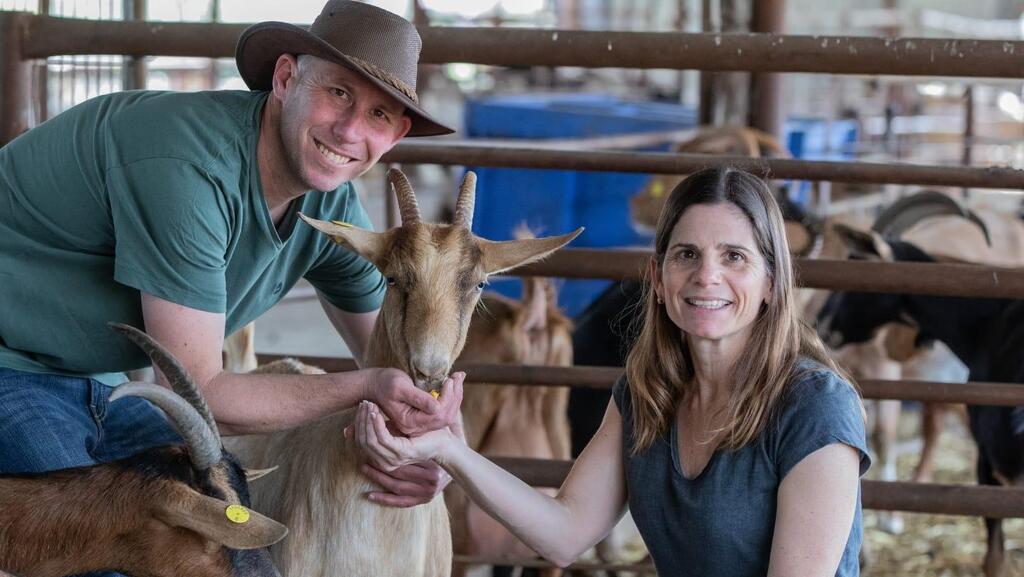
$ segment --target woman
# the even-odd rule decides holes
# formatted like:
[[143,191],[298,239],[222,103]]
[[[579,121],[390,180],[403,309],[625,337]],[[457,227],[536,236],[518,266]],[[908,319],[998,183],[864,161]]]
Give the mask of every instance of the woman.
[[[425,459],[434,459],[458,481],[474,501],[545,558],[565,566],[607,534],[628,506],[662,576],[857,576],[862,527],[858,480],[869,465],[865,442],[863,409],[857,392],[827,356],[816,334],[800,321],[793,300],[793,275],[780,211],[764,181],[742,171],[718,167],[693,174],[674,188],[658,223],[641,332],[628,357],[624,376],[615,386],[601,428],[577,461],[555,498],[537,492],[459,442],[457,426],[411,439],[391,437],[377,407],[367,402],[360,406],[354,432],[374,463],[386,469]],[[386,483],[373,471],[370,478]]]

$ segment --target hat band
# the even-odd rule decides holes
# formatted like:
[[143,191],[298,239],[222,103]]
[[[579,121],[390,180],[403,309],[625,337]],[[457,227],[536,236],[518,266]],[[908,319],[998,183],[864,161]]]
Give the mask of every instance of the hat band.
[[390,85],[402,93],[418,106],[419,104],[417,95],[414,89],[406,83],[397,77],[381,68],[365,60],[346,54],[347,58],[364,72]]

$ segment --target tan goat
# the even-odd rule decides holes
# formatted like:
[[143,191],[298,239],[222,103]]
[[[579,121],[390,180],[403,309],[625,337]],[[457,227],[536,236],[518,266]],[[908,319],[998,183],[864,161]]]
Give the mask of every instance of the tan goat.
[[[768,156],[789,157],[788,151],[774,136],[756,129],[737,126],[706,126],[700,128],[698,132],[692,139],[676,144],[671,151],[678,153],[713,154],[752,157]],[[637,228],[653,232],[669,193],[687,175],[655,175],[642,191],[630,198],[631,220]]]
[[[248,466],[280,467],[269,483],[259,485],[253,493],[254,507],[285,522],[293,536],[270,550],[282,574],[297,577],[373,576],[446,577],[451,573],[452,546],[448,515],[442,498],[411,509],[384,508],[367,500],[365,494],[375,488],[359,471],[360,463],[354,441],[343,438],[342,430],[350,424],[355,411],[347,411],[305,426],[274,434],[243,437],[232,440],[230,446]],[[456,206],[455,222],[451,225],[422,223],[412,188],[402,173],[393,169],[387,174],[397,194],[403,225],[380,233],[341,224],[302,219],[374,264],[386,278],[389,286],[366,353],[366,366],[399,368],[409,374],[422,390],[434,390],[441,385],[464,344],[469,322],[488,276],[544,257],[572,240],[582,229],[559,237],[498,242],[481,239],[471,233],[476,175],[467,172]]]
[[126,383],[110,396],[111,410],[117,410],[116,400],[129,395],[147,399],[164,411],[187,445],[158,447],[112,463],[68,469],[42,474],[0,477],[0,576],[6,571],[25,577],[54,577],[96,571],[115,571],[140,577],[277,577],[265,547],[284,538],[286,527],[248,508],[247,475],[231,456],[222,452],[218,431],[195,384],[169,354],[142,332],[122,324],[114,327],[144,349],[166,376],[175,392],[149,383]]
[[[462,411],[467,442],[474,450],[489,456],[518,457],[567,460],[571,458],[571,442],[567,412],[569,389],[564,387],[511,386],[475,383],[464,390]],[[485,294],[473,317],[460,361],[502,364],[568,366],[572,364],[572,322],[556,307],[554,287],[549,282],[540,278],[525,278],[522,302],[494,294]],[[451,485],[445,494],[453,522],[454,549],[456,553],[494,557],[534,557],[535,553],[469,500],[459,487]],[[559,569],[548,574],[561,574]],[[464,574],[457,569],[455,575]]]

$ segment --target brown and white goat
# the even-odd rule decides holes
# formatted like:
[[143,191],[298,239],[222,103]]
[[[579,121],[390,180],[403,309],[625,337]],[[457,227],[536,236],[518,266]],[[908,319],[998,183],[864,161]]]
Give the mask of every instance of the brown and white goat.
[[[409,509],[387,508],[368,501],[364,495],[375,488],[360,472],[360,459],[353,440],[345,439],[341,432],[350,424],[355,411],[346,411],[308,425],[280,433],[236,438],[229,445],[248,466],[280,468],[271,481],[254,488],[253,500],[255,508],[288,524],[292,537],[270,550],[283,575],[310,577],[360,576],[447,577],[451,571],[452,546],[448,513],[442,499]],[[544,257],[572,240],[581,230],[558,237],[495,242],[476,237],[471,231],[475,191],[475,175],[468,172],[462,184],[453,225],[422,223],[412,187],[402,173],[394,169],[387,173],[398,199],[403,225],[383,232],[373,232],[348,225],[301,218],[376,266],[387,279],[388,289],[365,355],[367,367],[394,367],[407,372],[421,390],[434,390],[440,386],[463,347],[470,320],[488,276]]]
[[[567,411],[569,388],[562,387],[512,386],[475,383],[465,389],[462,408],[467,444],[476,451],[491,456],[568,460],[571,456],[571,442]],[[484,295],[473,317],[460,361],[502,364],[570,366],[572,362],[572,321],[557,308],[553,286],[542,278],[524,278],[523,299],[518,301],[490,293]],[[494,557],[524,558],[535,556],[534,552],[505,529],[502,525],[473,504],[459,487],[451,485],[445,494],[452,520],[454,551],[460,554]]]
[[195,384],[169,354],[142,332],[125,325],[111,325],[143,348],[165,375],[176,392],[148,383],[122,384],[110,397],[111,403],[126,396],[144,397],[162,410],[184,439],[185,446],[163,446],[111,463],[38,474],[0,477],[0,570],[27,577],[52,577],[96,571],[115,571],[137,577],[272,577],[278,575],[264,547],[283,539],[288,530],[282,525],[248,508],[247,475],[230,455],[222,451],[218,430]]

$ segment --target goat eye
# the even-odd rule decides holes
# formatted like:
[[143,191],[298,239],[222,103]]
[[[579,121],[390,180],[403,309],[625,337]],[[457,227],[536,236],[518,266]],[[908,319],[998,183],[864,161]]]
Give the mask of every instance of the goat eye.
[[386,277],[386,282],[388,286],[394,286],[396,285],[396,281],[394,277]]
[[483,290],[486,283],[482,281],[483,282],[478,283],[477,287],[476,285],[477,290]]

